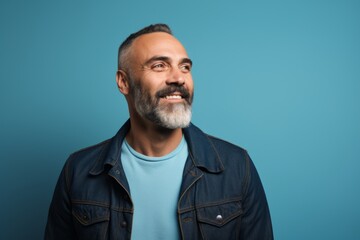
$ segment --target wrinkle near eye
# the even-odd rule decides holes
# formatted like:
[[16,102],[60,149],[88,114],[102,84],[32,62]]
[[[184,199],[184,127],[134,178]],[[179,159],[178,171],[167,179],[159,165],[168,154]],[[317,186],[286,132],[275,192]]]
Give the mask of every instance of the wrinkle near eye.
[[169,67],[169,65],[165,63],[161,62],[162,63],[156,63],[151,66],[151,69],[155,71],[161,72],[162,71],[166,71]]

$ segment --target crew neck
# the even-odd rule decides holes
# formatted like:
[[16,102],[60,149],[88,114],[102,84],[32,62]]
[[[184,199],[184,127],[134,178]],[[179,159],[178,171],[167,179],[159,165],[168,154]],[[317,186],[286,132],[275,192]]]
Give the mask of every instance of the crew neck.
[[126,147],[130,152],[130,153],[138,159],[145,161],[152,162],[156,162],[165,161],[170,159],[179,153],[185,145],[186,143],[184,136],[182,136],[182,138],[180,142],[176,148],[171,152],[170,153],[163,156],[158,157],[154,157],[145,155],[138,152],[130,146],[125,137],[124,142]]

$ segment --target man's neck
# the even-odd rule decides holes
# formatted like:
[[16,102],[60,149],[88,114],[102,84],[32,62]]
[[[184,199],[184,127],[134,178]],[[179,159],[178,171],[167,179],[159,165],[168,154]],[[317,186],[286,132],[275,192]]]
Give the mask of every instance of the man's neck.
[[148,156],[158,157],[167,155],[175,149],[180,144],[182,137],[182,128],[174,129],[169,129],[162,127],[156,125],[146,120],[144,121],[137,121],[131,118],[131,127],[126,137],[127,141],[133,149],[142,154]]

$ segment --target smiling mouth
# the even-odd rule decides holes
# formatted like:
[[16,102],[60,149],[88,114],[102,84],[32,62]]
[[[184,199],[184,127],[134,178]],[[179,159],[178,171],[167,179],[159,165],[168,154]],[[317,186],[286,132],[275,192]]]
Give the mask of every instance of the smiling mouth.
[[169,86],[157,92],[156,95],[159,99],[162,99],[170,101],[178,101],[185,100],[191,104],[189,101],[190,101],[190,95],[189,91],[182,86]]
[[166,99],[180,99],[184,98],[180,95],[167,95],[163,97]]

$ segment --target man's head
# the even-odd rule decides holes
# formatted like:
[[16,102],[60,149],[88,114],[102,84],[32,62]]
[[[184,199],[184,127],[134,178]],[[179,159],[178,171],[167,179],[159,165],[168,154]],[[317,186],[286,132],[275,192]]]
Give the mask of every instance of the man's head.
[[190,123],[191,115],[191,105],[193,97],[193,85],[191,73],[192,62],[188,57],[186,51],[180,42],[176,38],[172,36],[170,28],[164,24],[151,25],[137,32],[130,35],[121,45],[119,49],[119,60],[117,76],[117,82],[119,89],[125,96],[129,105],[130,117],[139,117],[145,119],[159,126],[171,129],[181,128],[185,127]]
[[118,52],[118,69],[128,70],[127,68],[129,59],[128,59],[131,46],[134,40],[142,35],[147,34],[158,32],[163,32],[172,35],[172,32],[170,28],[165,24],[156,24],[154,25],[150,25],[142,29],[137,32],[130,34],[127,38],[120,46]]

